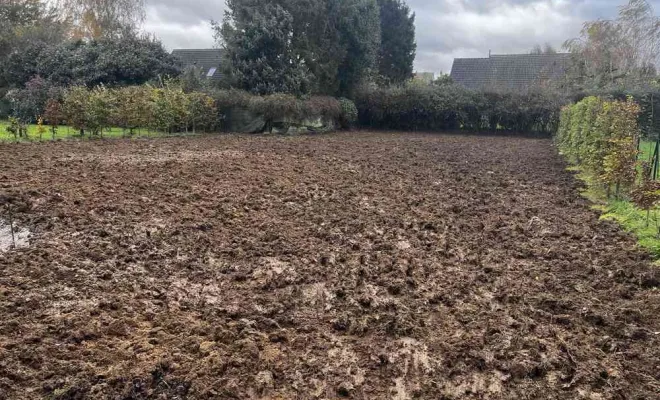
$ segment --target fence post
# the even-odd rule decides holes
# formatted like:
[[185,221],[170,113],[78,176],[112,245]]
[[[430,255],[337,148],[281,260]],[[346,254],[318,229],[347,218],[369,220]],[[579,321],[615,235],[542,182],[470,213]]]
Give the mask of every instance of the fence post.
[[656,143],[653,158],[653,172],[652,177],[654,181],[657,179],[658,169],[659,165],[660,147],[660,138],[658,138],[657,140],[656,138]]
[[11,208],[11,206],[8,202],[7,207],[9,219],[10,229],[12,240],[12,248],[16,248],[15,238],[13,224],[13,218]]

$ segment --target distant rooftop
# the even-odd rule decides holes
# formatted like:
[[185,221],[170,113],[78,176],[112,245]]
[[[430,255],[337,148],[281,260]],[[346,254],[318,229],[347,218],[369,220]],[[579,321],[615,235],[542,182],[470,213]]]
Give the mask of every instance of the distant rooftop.
[[570,53],[558,53],[556,54],[528,54],[492,55],[487,58],[458,58],[454,60],[451,75],[453,81],[471,89],[498,89],[521,90],[550,81],[560,80],[565,76],[570,60]]
[[203,75],[212,79],[216,80],[221,78],[220,68],[222,57],[222,50],[218,49],[174,49],[172,55],[180,59],[185,68],[193,66],[201,69]]

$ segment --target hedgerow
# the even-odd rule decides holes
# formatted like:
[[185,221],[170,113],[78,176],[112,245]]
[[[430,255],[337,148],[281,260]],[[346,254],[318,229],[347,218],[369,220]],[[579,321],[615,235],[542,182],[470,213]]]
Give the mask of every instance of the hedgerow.
[[[641,245],[651,250],[656,256],[660,255],[657,238],[660,233],[660,228],[657,224],[657,208],[660,204],[660,182],[655,180],[659,156],[656,152],[649,160],[640,161],[640,151],[641,141],[651,133],[648,129],[652,129],[656,122],[653,102],[655,96],[647,96],[645,102],[639,102],[632,95],[622,99],[618,97],[603,97],[589,96],[574,104],[566,106],[561,110],[561,118],[555,140],[558,147],[571,163],[577,164],[582,173],[582,177],[589,186],[588,194],[592,199],[607,200],[603,217],[618,220],[623,226],[637,234]],[[654,229],[649,226],[651,212],[655,215],[656,225]]]
[[660,88],[656,83],[642,88],[598,90],[592,91],[588,93],[581,93],[575,94],[573,99],[576,103],[589,96],[625,101],[627,98],[631,98],[640,106],[640,111],[638,119],[639,128],[643,137],[655,139],[660,131]]
[[354,103],[347,99],[338,99],[327,96],[314,96],[299,98],[293,95],[278,93],[264,96],[254,95],[243,91],[233,90],[216,90],[211,93],[216,102],[220,114],[227,115],[237,109],[246,110],[256,117],[262,117],[265,121],[265,130],[270,129],[275,122],[287,122],[303,124],[307,121],[321,120],[346,128],[356,120],[356,108]]
[[235,109],[246,109],[256,118],[261,117],[265,122],[264,130],[271,128],[275,122],[280,122],[304,125],[305,121],[326,121],[332,126],[348,127],[356,121],[357,112],[353,101],[325,96],[314,96],[302,98],[287,94],[276,94],[260,96],[236,90],[218,90],[210,93],[194,92],[186,93],[181,86],[173,82],[166,82],[161,88],[148,85],[111,89],[101,86],[90,89],[80,86],[69,87],[61,96],[48,99],[37,118],[42,118],[55,134],[58,125],[65,123],[85,134],[102,136],[105,129],[114,126],[123,128],[128,135],[141,127],[164,132],[214,131],[231,128],[222,126],[223,117]]
[[385,88],[367,87],[357,92],[355,100],[358,111],[360,124],[364,127],[416,131],[462,130],[477,131],[481,130],[523,132],[554,133],[558,127],[560,107],[564,99],[551,91],[531,90],[525,93],[503,92],[485,92],[468,90],[456,85],[431,85],[410,84],[403,86]]
[[87,134],[103,136],[103,131],[112,126],[123,128],[129,135],[141,127],[170,133],[202,130],[211,131],[217,127],[218,114],[214,99],[207,95],[199,92],[186,93],[177,85],[167,84],[158,88],[147,85],[110,89],[101,86],[91,89],[79,86],[67,89],[61,99],[49,99],[43,115],[44,120],[53,128],[63,122],[80,131],[81,135]]
[[638,148],[641,135],[639,120],[641,107],[630,97],[625,100],[607,100],[594,96],[588,97],[577,103],[563,108],[555,142],[563,154],[572,162],[578,165],[598,183],[605,185],[609,192],[613,185],[616,189],[616,195],[619,196],[621,187],[631,188],[634,183],[643,179],[639,175],[638,160],[639,152]]

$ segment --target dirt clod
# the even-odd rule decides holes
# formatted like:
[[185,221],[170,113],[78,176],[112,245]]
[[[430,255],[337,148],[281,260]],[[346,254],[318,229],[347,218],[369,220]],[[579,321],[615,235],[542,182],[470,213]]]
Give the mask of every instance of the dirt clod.
[[659,271],[631,237],[613,223],[599,221],[549,140],[508,137],[354,132],[306,137],[216,136],[151,140],[123,140],[15,145],[1,143],[0,201],[11,202],[15,225],[31,231],[29,246],[0,253],[0,398],[15,399],[329,399],[342,398],[373,399],[655,399],[660,391],[660,310]]

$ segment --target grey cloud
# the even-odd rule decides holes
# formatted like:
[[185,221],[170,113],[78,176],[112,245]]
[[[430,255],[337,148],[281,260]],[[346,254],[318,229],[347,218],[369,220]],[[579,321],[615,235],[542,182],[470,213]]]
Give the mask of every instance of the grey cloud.
[[183,1],[177,0],[147,0],[147,5],[151,12],[156,12],[169,21],[177,22],[181,24],[192,21],[196,21],[221,20],[224,14],[225,4],[224,0],[187,0]]
[[[627,0],[407,0],[410,7],[416,14],[416,25],[418,48],[415,68],[419,71],[450,72],[454,57],[486,57],[490,49],[494,54],[527,52],[536,44],[550,43],[559,49],[565,40],[577,36],[584,21],[616,16],[618,7]],[[225,5],[223,0],[149,0],[145,30],[155,33],[169,49],[186,47],[195,48],[212,47],[214,43],[209,21],[222,19]],[[656,11],[660,11],[660,0],[653,0]]]
[[213,32],[211,28],[210,19],[202,18],[173,18],[174,14],[171,8],[167,6],[158,6],[149,4],[147,8],[147,20],[145,21],[144,30],[148,32],[153,33],[160,39],[165,47],[170,50],[178,48],[208,48],[216,46],[213,37]]
[[[536,44],[542,44],[547,42],[559,47],[564,40],[575,35],[582,21],[571,14],[570,5],[567,1],[500,1],[484,2],[449,0],[431,3],[425,0],[410,0],[411,7],[417,12],[417,38],[420,56],[416,61],[416,68],[420,70],[449,72],[454,57],[486,57],[491,50],[494,54],[527,52]],[[417,10],[429,10],[424,13]]]

